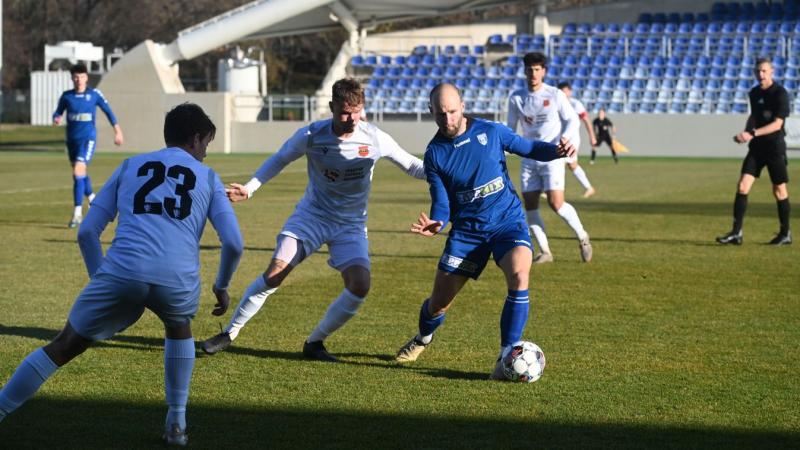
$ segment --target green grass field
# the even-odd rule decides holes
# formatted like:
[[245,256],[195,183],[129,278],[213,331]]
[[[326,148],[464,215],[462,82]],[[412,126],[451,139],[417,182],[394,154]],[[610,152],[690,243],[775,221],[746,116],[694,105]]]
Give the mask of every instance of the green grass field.
[[[556,263],[532,268],[532,308],[524,338],[540,344],[549,362],[541,381],[528,385],[488,382],[499,342],[499,316],[506,290],[501,272],[491,264],[478,282],[470,282],[457,299],[431,348],[413,365],[399,367],[391,359],[397,348],[416,332],[418,306],[428,294],[445,237],[427,239],[408,233],[409,224],[429,205],[427,186],[382,161],[375,170],[369,221],[373,271],[372,291],[358,315],[328,341],[328,348],[346,362],[338,365],[303,361],[299,354],[303,341],[341,289],[340,275],[328,267],[325,248],[298,267],[227,352],[196,360],[188,413],[190,445],[197,448],[264,448],[415,449],[514,448],[800,448],[800,243],[779,248],[764,245],[778,229],[776,209],[767,176],[755,184],[745,224],[745,244],[740,247],[719,247],[712,238],[728,230],[740,160],[625,158],[616,166],[607,158],[585,167],[599,194],[585,201],[576,182],[569,173],[567,199],[575,205],[594,243],[595,260],[581,264],[577,243],[566,225],[551,211],[544,212]],[[55,136],[21,138],[7,130],[0,143],[0,229],[4,237],[0,257],[0,383],[5,383],[24,356],[57,334],[87,277],[73,231],[65,227],[71,215],[71,179],[65,154],[53,151],[15,152],[9,142],[53,141]],[[163,329],[156,317],[148,311],[136,325],[92,349],[62,369],[30,401],[0,424],[0,448],[149,448],[158,446],[166,408],[163,401]],[[305,164],[302,159],[260,190],[252,200],[236,206],[247,248],[231,287],[234,306],[243,290],[268,264],[278,231],[306,187]],[[218,333],[221,320],[210,315],[213,303],[210,289],[219,256],[218,240],[210,226],[202,240],[203,288],[201,307],[193,326],[197,341]],[[264,155],[211,156],[206,161],[227,181],[247,181]],[[99,187],[123,157],[100,151],[90,167],[95,186]],[[800,180],[800,166],[792,161],[789,177]],[[511,158],[512,178],[517,179],[519,160]],[[102,238],[107,246],[113,237],[112,228]]]

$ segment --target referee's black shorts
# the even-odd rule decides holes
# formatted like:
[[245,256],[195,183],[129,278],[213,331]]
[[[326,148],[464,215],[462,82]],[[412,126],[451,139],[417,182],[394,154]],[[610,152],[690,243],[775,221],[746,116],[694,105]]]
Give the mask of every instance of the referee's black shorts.
[[787,169],[788,161],[786,150],[786,145],[784,141],[780,141],[775,143],[761,144],[757,146],[751,146],[748,153],[744,159],[741,170],[741,174],[749,174],[757,178],[760,176],[762,169],[766,166],[773,185],[777,185],[789,182]]

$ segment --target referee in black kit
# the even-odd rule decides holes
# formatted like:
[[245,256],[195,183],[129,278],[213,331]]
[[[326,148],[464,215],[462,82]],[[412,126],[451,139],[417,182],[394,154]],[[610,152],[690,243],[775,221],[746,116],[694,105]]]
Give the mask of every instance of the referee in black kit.
[[784,126],[785,119],[789,116],[789,97],[785,88],[772,80],[774,70],[771,60],[767,58],[759,58],[756,62],[754,73],[759,85],[749,90],[750,112],[744,131],[733,137],[736,143],[748,143],[749,150],[743,162],[734,205],[734,220],[731,232],[716,239],[718,243],[740,245],[742,241],[742,226],[747,204],[747,197],[755,180],[766,165],[773,186],[773,193],[777,202],[777,206],[780,223],[780,232],[769,243],[773,245],[786,245],[792,242],[789,222],[790,212],[787,184],[788,180],[786,148]]

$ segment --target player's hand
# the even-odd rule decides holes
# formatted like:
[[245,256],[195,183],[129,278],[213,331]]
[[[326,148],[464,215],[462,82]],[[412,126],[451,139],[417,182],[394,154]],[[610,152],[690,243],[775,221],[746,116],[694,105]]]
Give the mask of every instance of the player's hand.
[[557,152],[560,157],[572,157],[576,154],[576,150],[573,144],[565,137],[561,137],[561,138],[557,147]]
[[218,289],[213,286],[212,290],[217,300],[215,307],[212,312],[212,315],[217,316],[223,315],[227,311],[230,304],[230,298],[227,289]]
[[117,146],[121,146],[124,142],[124,137],[121,131],[115,132],[114,143]]
[[54,125],[60,125],[60,124],[62,120],[62,116],[56,116],[53,120]]
[[597,147],[598,143],[596,139],[590,142],[590,146],[593,148]]
[[230,183],[228,188],[225,189],[226,194],[231,202],[235,203],[236,202],[247,200],[249,197],[249,192],[245,186],[237,183]]
[[431,220],[424,212],[421,212],[419,217],[415,223],[412,223],[410,231],[421,235],[430,237],[436,235],[440,231],[442,226],[442,222],[438,221]]
[[734,138],[733,138],[735,142],[741,144],[746,143],[753,139],[753,135],[746,131],[744,131],[734,136]]

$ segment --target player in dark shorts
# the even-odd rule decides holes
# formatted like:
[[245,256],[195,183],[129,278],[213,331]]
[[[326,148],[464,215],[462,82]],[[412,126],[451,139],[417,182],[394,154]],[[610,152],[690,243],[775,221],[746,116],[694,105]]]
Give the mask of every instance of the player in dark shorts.
[[760,176],[762,169],[766,167],[773,185],[773,193],[777,202],[777,206],[780,223],[780,231],[769,243],[773,245],[786,245],[792,242],[789,222],[790,216],[790,206],[787,185],[788,181],[787,160],[784,125],[785,120],[789,115],[789,95],[784,87],[773,81],[774,68],[770,59],[762,57],[756,61],[754,73],[760,84],[750,90],[749,95],[751,113],[748,117],[744,131],[734,136],[734,141],[741,144],[748,143],[749,150],[743,162],[734,205],[734,218],[732,231],[716,239],[718,243],[740,245],[742,241],[742,226],[747,204],[747,197],[756,178]]
[[609,146],[615,163],[618,163],[618,158],[615,150],[613,146],[613,135],[615,132],[614,124],[606,117],[604,108],[601,108],[598,112],[598,117],[594,119],[593,123],[594,133],[596,137],[596,144],[592,148],[590,164],[594,164],[596,156],[596,147],[604,142]]

